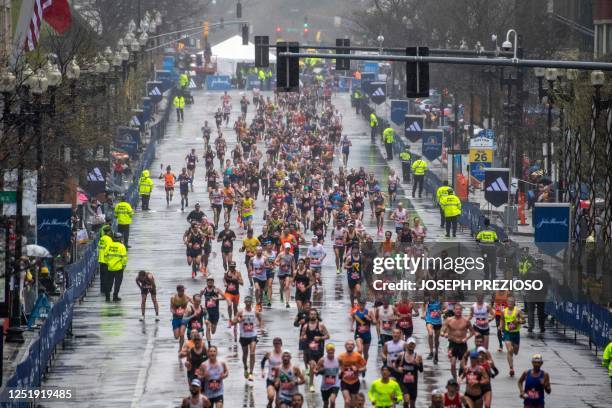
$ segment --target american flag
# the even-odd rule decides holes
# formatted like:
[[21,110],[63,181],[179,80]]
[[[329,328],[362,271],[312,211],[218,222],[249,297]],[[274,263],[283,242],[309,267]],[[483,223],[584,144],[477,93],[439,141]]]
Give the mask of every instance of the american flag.
[[28,30],[27,37],[25,43],[25,47],[26,51],[30,51],[34,50],[37,46],[40,33],[40,29],[44,10],[51,6],[54,0],[34,0],[34,7]]

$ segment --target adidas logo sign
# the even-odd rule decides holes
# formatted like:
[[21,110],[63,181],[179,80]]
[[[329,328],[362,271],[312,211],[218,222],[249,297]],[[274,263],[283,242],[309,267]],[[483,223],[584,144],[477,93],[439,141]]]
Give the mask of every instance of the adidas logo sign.
[[408,130],[414,132],[421,132],[422,130],[422,129],[418,122],[414,121],[408,128]]
[[498,177],[491,185],[486,188],[486,191],[495,192],[508,192],[508,188],[505,183],[502,177]]
[[89,172],[87,177],[88,181],[97,182],[101,182],[105,181],[104,177],[100,169],[96,167],[90,172]]
[[192,89],[196,88],[196,85],[193,79],[190,79],[189,86],[190,89]]
[[385,96],[385,92],[384,92],[381,87],[377,88],[377,90],[373,92],[372,96]]
[[141,124],[137,116],[133,116],[130,123],[134,126],[139,127]]
[[159,91],[158,87],[153,88],[150,92],[149,95],[156,96],[160,96],[161,94],[160,89]]

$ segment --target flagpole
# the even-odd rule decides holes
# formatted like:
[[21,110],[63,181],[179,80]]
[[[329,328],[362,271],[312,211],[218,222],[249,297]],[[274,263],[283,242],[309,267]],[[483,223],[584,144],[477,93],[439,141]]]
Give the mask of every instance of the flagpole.
[[[24,46],[29,28],[30,23],[34,9],[35,0],[22,0],[19,17],[13,38],[13,44],[9,59],[9,65],[14,68],[18,62],[19,58],[24,52]],[[40,17],[42,20],[42,15]]]

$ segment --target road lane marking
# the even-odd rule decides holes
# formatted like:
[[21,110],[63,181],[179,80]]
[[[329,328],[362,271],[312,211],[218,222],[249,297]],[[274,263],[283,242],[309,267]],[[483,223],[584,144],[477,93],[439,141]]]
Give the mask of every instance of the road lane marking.
[[140,406],[140,401],[144,393],[148,372],[151,366],[152,362],[152,355],[153,351],[154,337],[148,332],[147,341],[144,353],[135,388],[133,397],[132,399],[131,408],[136,408]]

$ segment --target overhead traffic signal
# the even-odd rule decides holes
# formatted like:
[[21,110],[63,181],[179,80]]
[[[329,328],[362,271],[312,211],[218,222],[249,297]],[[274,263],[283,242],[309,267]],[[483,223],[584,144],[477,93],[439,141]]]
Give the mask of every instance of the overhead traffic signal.
[[275,31],[278,35],[279,34],[283,31],[282,30],[280,26],[276,26]]
[[[409,98],[429,97],[429,64],[421,62],[408,62],[406,65],[406,96]],[[429,56],[429,51],[428,47],[406,47],[406,56]]]
[[[336,71],[345,70],[350,70],[350,59],[342,59],[336,58]],[[346,38],[344,39],[336,39],[336,47],[350,47],[350,39]],[[336,54],[350,54],[350,50],[337,48],[335,49]]]
[[249,39],[249,26],[245,24],[245,25],[242,26],[242,44],[244,45],[248,45]]
[[[292,57],[292,58],[281,56],[277,56],[277,91],[282,92],[299,92],[299,58]],[[299,53],[299,42],[277,42],[277,55],[283,52]]]
[[209,31],[209,25],[208,21],[205,21],[204,24],[204,32],[203,30],[204,37],[208,37]]
[[269,41],[269,36],[255,36],[255,67],[259,68],[264,67],[269,67],[269,53],[268,49]]
[[240,0],[236,5],[236,16],[238,19],[242,18],[242,6],[240,2]]

